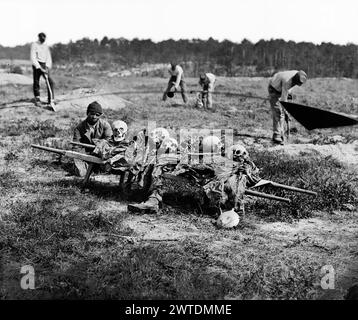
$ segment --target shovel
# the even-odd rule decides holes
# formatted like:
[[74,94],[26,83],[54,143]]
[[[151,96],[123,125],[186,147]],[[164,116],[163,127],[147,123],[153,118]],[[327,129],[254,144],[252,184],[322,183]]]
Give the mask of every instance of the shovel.
[[53,101],[53,94],[49,81],[47,73],[44,73],[44,76],[46,83],[48,89],[50,94],[50,101],[49,106],[52,110],[52,111],[56,112],[55,105],[52,101]]

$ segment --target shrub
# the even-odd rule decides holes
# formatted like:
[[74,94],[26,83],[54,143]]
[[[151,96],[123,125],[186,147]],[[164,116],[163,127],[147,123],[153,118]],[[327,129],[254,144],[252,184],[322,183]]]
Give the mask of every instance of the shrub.
[[10,69],[10,73],[19,74],[23,74],[23,71],[21,67],[16,65],[15,66],[11,66]]

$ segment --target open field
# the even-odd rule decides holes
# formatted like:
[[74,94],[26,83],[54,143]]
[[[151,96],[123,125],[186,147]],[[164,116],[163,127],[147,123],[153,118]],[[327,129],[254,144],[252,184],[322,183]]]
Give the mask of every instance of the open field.
[[[189,106],[183,106],[179,95],[163,104],[160,93],[137,94],[129,91],[164,91],[167,79],[137,77],[123,78],[88,75],[72,77],[64,73],[53,75],[57,85],[58,112],[54,113],[19,101],[32,97],[31,86],[6,84],[0,87],[1,101],[9,103],[16,100],[21,102],[0,106],[0,263],[0,299],[236,299],[342,299],[347,289],[358,280],[358,129],[354,127],[308,131],[293,121],[290,145],[271,147],[271,116],[268,102],[261,99],[224,95],[213,96],[215,111],[207,112],[193,108],[194,95],[190,95]],[[237,134],[234,139],[246,145],[264,178],[318,192],[319,196],[315,199],[299,194],[276,192],[292,199],[292,205],[251,198],[247,200],[245,217],[237,229],[219,231],[212,223],[212,218],[189,206],[165,205],[160,215],[135,215],[126,211],[127,201],[122,198],[115,183],[105,176],[95,175],[87,192],[81,192],[81,181],[71,174],[69,159],[58,160],[54,155],[30,149],[31,142],[68,149],[74,126],[84,117],[87,104],[91,99],[100,101],[109,121],[123,119],[129,124],[130,135],[147,126],[148,119],[176,133],[182,128],[236,129]],[[295,102],[345,113],[358,114],[358,79],[313,79],[296,91]],[[216,89],[266,98],[267,78],[219,78]],[[26,264],[35,268],[36,290],[21,290],[20,285],[20,268]],[[331,264],[335,271],[335,289],[326,290],[321,289],[321,267]],[[187,80],[189,89],[197,89],[197,78]],[[126,90],[126,94],[102,94]]]

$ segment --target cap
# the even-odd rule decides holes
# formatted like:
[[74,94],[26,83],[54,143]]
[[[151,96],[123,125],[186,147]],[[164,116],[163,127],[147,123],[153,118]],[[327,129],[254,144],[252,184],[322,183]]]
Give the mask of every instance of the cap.
[[307,75],[304,71],[300,70],[297,74],[298,74],[298,78],[302,85],[303,84],[307,81]]
[[95,102],[90,103],[87,108],[87,114],[91,112],[99,113],[102,114],[103,112],[102,107],[97,101],[93,101]]

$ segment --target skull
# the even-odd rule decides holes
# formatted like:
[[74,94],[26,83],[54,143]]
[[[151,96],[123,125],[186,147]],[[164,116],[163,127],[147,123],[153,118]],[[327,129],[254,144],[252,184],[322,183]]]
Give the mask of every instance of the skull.
[[240,218],[238,214],[232,209],[232,210],[221,213],[221,214],[216,221],[217,227],[219,228],[223,228],[227,229],[235,227],[239,224],[240,220]]
[[245,158],[249,157],[249,155],[246,149],[243,145],[239,144],[238,144],[231,146],[228,150],[228,151],[227,155],[230,160],[236,161],[238,162]]
[[120,120],[118,120],[113,122],[112,126],[114,141],[119,142],[124,140],[128,130],[128,126],[127,125],[124,121]]
[[206,136],[202,141],[203,151],[205,153],[209,152],[210,153],[219,153],[221,150],[222,144],[220,139],[216,136],[212,136],[214,135],[210,136]]
[[155,143],[161,143],[165,138],[169,138],[169,132],[164,128],[156,128],[151,132],[150,136]]
[[166,152],[173,153],[177,153],[178,147],[178,143],[176,139],[168,137],[169,138],[165,138],[162,143],[161,146],[164,150]]

